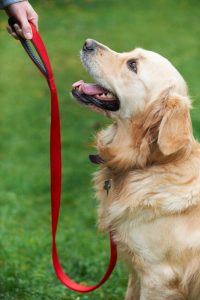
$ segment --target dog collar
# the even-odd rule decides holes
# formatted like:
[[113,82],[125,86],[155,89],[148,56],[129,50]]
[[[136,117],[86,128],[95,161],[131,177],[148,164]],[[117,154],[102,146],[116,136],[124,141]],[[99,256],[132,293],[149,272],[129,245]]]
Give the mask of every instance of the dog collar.
[[90,156],[89,154],[89,159],[92,163],[97,164],[102,164],[106,162],[99,156],[101,155],[95,154],[91,154]]

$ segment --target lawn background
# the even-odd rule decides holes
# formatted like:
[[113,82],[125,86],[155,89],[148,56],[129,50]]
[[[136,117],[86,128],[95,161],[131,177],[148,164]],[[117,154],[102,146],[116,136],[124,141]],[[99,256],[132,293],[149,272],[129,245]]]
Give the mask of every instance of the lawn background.
[[[86,37],[97,39],[118,51],[127,51],[137,46],[153,50],[169,58],[182,74],[188,83],[190,94],[193,100],[192,116],[195,136],[200,138],[200,21],[200,0],[159,0],[123,1],[115,0],[55,1],[31,1],[40,17],[40,31],[48,49],[51,58],[59,93],[62,127],[63,181],[62,208],[57,241],[62,264],[65,269],[75,280],[90,284],[97,282],[103,274],[107,265],[109,250],[107,237],[97,232],[96,215],[97,202],[94,198],[90,174],[97,169],[87,160],[88,154],[93,152],[92,145],[93,137],[97,129],[104,126],[108,122],[103,117],[76,104],[70,97],[71,84],[80,79],[91,81],[79,62],[79,51]],[[122,300],[125,292],[128,274],[120,263],[111,278],[102,288],[88,295],[73,293],[62,286],[55,276],[51,263],[50,207],[49,188],[49,92],[44,80],[26,56],[18,42],[10,38],[5,31],[6,18],[2,11],[0,15],[0,92],[1,98],[0,121],[0,199],[1,203],[0,264],[0,299],[9,300],[70,300],[89,299]]]

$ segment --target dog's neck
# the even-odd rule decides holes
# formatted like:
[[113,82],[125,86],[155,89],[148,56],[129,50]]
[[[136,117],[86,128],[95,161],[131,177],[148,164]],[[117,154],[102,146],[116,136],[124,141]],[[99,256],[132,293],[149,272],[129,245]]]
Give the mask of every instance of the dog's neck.
[[[175,152],[168,154],[162,153],[158,144],[158,137],[162,119],[163,119],[164,109],[166,109],[166,104],[165,107],[160,109],[151,117],[151,110],[139,114],[130,120],[118,120],[106,129],[101,131],[97,135],[97,142],[96,142],[99,155],[108,167],[116,171],[125,171],[135,169],[143,169],[150,166],[160,164],[166,164],[189,157],[190,154],[194,145],[194,139],[191,130],[189,113],[188,111],[187,118],[188,128],[190,136],[183,146]],[[148,118],[151,119],[148,125]],[[181,134],[183,130],[179,133]]]

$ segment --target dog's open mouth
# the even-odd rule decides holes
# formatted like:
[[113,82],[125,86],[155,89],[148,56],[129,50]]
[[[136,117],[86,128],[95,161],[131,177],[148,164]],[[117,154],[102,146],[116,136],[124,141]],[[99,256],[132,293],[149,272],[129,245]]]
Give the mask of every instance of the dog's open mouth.
[[86,105],[93,105],[99,108],[104,110],[115,111],[119,110],[120,104],[119,106],[119,101],[116,95],[115,95],[109,91],[97,84],[89,84],[85,83],[82,79],[72,85],[73,89],[72,90],[72,94],[77,100]]

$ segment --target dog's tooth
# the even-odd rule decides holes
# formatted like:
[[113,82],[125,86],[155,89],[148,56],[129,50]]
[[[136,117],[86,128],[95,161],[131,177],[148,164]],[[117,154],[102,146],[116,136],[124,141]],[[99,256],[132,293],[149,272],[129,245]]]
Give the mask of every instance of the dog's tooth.
[[108,94],[107,92],[107,97],[112,98],[113,96],[113,94],[109,92]]

